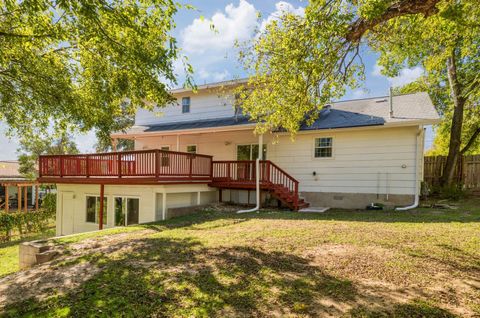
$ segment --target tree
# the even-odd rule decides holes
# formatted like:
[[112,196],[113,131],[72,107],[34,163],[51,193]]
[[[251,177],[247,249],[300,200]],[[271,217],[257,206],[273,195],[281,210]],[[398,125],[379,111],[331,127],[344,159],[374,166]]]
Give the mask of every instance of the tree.
[[[437,127],[433,148],[428,151],[428,155],[439,155],[446,156],[449,151],[449,144],[452,119],[451,121],[453,108],[448,85],[446,85],[446,79],[439,76],[423,76],[416,81],[394,90],[394,93],[400,94],[427,91],[432,99],[438,110],[443,118],[442,122]],[[461,148],[460,153],[465,155],[472,154],[480,154],[480,138],[478,138],[480,122],[480,108],[477,101],[473,98],[468,98],[465,107],[465,112],[463,120],[463,126],[461,140]]]
[[[122,113],[122,104],[128,99],[128,112],[133,114],[138,107],[150,109],[155,105],[163,106],[172,100],[166,82],[176,83],[173,62],[180,58],[175,38],[169,33],[175,25],[173,18],[180,5],[172,0],[42,0],[28,1],[0,0],[0,120],[7,122],[10,128],[20,136],[26,139],[36,135],[46,135],[52,127],[60,133],[74,128],[83,131],[95,129],[106,135],[113,129],[113,118]],[[186,85],[191,84],[191,67],[184,63],[187,73]]]
[[316,118],[320,107],[344,94],[346,89],[358,87],[364,77],[364,67],[360,53],[363,46],[367,45],[381,54],[379,61],[385,75],[396,76],[402,67],[421,65],[429,76],[439,76],[445,79],[444,85],[448,86],[452,106],[449,154],[444,174],[446,183],[451,183],[456,162],[459,156],[465,104],[477,105],[480,89],[480,63],[479,59],[480,45],[480,7],[476,0],[365,0],[361,1],[345,0],[321,0],[311,2],[306,8],[304,16],[285,14],[278,20],[271,23],[256,38],[252,45],[241,52],[240,59],[252,75],[247,85],[255,88],[252,93],[242,95],[244,111],[258,121],[257,131],[261,132],[281,127],[295,134],[303,122],[312,123]]
[[73,139],[73,137],[67,134],[64,134],[57,138],[43,138],[45,139],[37,138],[28,140],[22,140],[20,147],[18,150],[19,154],[18,159],[20,164],[19,171],[25,177],[32,180],[38,178],[37,167],[38,159],[40,155],[52,155],[75,154],[79,153],[78,149]]

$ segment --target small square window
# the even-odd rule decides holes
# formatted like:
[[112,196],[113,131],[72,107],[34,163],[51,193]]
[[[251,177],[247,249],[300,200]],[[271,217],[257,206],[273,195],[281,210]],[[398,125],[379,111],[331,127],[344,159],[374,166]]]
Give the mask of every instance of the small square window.
[[186,152],[194,154],[198,153],[197,152],[197,146],[195,145],[187,145],[186,150]]
[[182,100],[182,113],[189,113],[190,111],[190,97],[183,97]]
[[327,137],[329,138],[316,138],[315,141],[315,145],[314,154],[315,158],[331,158],[333,153],[332,149],[333,141],[331,137]]

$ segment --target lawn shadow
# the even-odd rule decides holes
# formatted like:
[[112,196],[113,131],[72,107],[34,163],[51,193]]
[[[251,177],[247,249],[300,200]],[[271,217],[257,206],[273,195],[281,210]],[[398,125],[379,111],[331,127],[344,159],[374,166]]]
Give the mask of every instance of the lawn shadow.
[[[81,262],[67,266],[60,264],[52,265],[54,270],[45,271],[39,270],[27,278],[18,278],[8,282],[4,303],[10,303],[6,309],[7,316],[17,317],[26,316],[52,316],[68,315],[81,317],[90,316],[109,317],[115,315],[148,317],[191,316],[218,317],[282,316],[294,315],[309,316],[341,315],[347,308],[356,307],[356,301],[365,297],[359,293],[358,284],[329,275],[320,267],[312,265],[303,257],[280,251],[266,251],[248,246],[247,242],[242,246],[210,248],[193,239],[171,239],[154,236],[115,246],[110,246],[109,254],[95,251]],[[382,297],[375,298],[370,296],[368,302],[380,305],[397,305],[395,300]]]

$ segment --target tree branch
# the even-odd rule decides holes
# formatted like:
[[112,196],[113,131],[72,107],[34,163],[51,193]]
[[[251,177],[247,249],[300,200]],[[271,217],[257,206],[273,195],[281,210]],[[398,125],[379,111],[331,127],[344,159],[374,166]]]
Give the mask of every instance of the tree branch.
[[472,135],[467,143],[460,152],[462,155],[468,151],[469,149],[473,144],[480,133],[480,127],[478,127]]
[[379,16],[371,20],[360,18],[351,25],[346,37],[347,40],[351,42],[359,42],[366,31],[373,29],[376,26],[393,18],[401,16],[418,14],[422,14],[427,17],[438,12],[436,5],[441,0],[402,0],[393,4],[389,7]]

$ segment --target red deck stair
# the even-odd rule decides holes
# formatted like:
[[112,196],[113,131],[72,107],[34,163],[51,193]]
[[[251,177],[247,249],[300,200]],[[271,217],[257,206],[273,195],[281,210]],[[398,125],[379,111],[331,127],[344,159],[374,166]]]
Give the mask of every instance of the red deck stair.
[[[262,190],[269,191],[273,196],[291,209],[295,211],[309,206],[309,204],[299,197],[298,186],[299,182],[271,161],[265,160],[260,162],[260,185]],[[255,166],[255,161],[213,161],[213,181],[209,184],[220,189],[255,189],[256,186],[255,181],[256,175]]]

